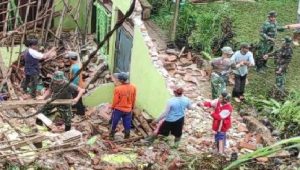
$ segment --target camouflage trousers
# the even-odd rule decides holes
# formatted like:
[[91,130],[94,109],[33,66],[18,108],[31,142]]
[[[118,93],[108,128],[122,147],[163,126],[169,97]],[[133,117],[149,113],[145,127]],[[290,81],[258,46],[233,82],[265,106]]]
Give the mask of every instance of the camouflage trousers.
[[214,99],[218,98],[221,94],[221,93],[226,91],[226,79],[225,75],[224,77],[219,75],[215,73],[212,73],[211,80],[212,97],[212,99]]
[[285,89],[285,84],[286,80],[285,75],[284,73],[280,74],[276,74],[276,85],[278,89],[283,90]]
[[257,71],[258,71],[264,68],[265,66],[266,68],[267,60],[264,59],[263,56],[267,54],[272,52],[274,48],[274,43],[270,41],[261,40],[258,45],[258,49],[256,57],[256,63]]
[[67,126],[71,126],[71,120],[73,116],[72,112],[71,107],[70,105],[47,105],[49,106],[45,106],[43,113],[46,116],[50,116],[51,112],[54,108],[58,108],[57,109],[64,121],[66,127]]

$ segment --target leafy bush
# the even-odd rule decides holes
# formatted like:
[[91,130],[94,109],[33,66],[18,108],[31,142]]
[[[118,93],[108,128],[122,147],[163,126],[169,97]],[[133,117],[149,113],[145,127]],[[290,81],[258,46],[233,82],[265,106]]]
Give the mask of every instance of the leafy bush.
[[[215,4],[215,3],[208,4],[207,6],[200,6],[192,4],[187,2],[186,4],[180,7],[180,11],[177,26],[176,41],[179,46],[188,46],[198,51],[202,51],[202,50],[210,52],[210,47],[212,43],[213,38],[221,36],[221,23],[225,17],[231,17],[229,12],[231,9],[228,3]],[[170,26],[172,22],[173,16],[174,3],[172,1],[158,0],[152,0],[151,2],[153,6],[158,6],[158,8],[155,8],[153,19],[163,30],[170,30]]]
[[261,111],[262,115],[267,116],[276,128],[284,133],[284,138],[292,136],[299,135],[300,129],[300,92],[298,91],[292,91],[289,95],[284,102],[279,102],[273,99],[264,99],[261,97],[259,98],[251,96],[247,96],[247,101],[252,104],[256,108]]

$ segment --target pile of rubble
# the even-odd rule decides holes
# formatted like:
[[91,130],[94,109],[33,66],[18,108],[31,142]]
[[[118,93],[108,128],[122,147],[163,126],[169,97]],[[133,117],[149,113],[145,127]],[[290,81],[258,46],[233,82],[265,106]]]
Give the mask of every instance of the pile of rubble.
[[[68,33],[64,33],[70,35],[64,37],[68,37],[61,42],[63,42],[56,51],[57,55],[50,59],[41,62],[41,74],[42,82],[39,84],[43,87],[47,87],[51,83],[51,79],[52,75],[56,70],[60,70],[65,72],[65,76],[69,78],[71,64],[69,60],[64,57],[67,51],[73,46],[72,41],[76,34]],[[96,57],[94,62],[90,63],[86,69],[82,71],[83,78],[86,83],[86,87],[90,90],[96,87],[100,84],[104,84],[110,82],[111,82],[111,78],[110,73],[108,69],[108,66],[101,57]],[[17,90],[17,92],[20,92],[20,85],[25,78],[24,69],[24,65],[20,64],[24,60],[24,56],[25,52],[23,52],[19,60],[12,63],[11,69],[8,75],[13,83],[14,86]],[[84,61],[91,52],[95,49],[97,45],[93,40],[94,38],[92,34],[88,38],[87,48],[83,49],[81,57]],[[50,39],[47,43],[47,46],[52,47],[54,42]]]

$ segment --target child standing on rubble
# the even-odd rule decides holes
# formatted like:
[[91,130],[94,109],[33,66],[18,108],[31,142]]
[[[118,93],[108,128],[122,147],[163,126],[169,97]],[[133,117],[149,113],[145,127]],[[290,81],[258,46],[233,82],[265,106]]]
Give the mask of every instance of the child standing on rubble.
[[185,112],[186,109],[191,109],[192,107],[191,102],[187,97],[183,96],[183,88],[179,87],[175,87],[173,91],[175,96],[169,100],[165,111],[163,112],[159,118],[154,121],[154,123],[157,123],[164,119],[162,123],[158,128],[158,132],[147,138],[146,141],[151,142],[155,140],[158,135],[162,135],[166,137],[169,136],[170,133],[175,136],[175,142],[174,147],[177,148],[179,144],[182,134],[184,124]]
[[198,103],[198,106],[205,107],[213,108],[215,109],[211,114],[213,121],[212,128],[214,132],[215,136],[215,141],[217,149],[220,154],[223,154],[224,152],[226,141],[226,133],[231,127],[231,114],[233,110],[233,108],[230,102],[231,97],[227,92],[223,92],[218,99],[213,100],[202,103]]

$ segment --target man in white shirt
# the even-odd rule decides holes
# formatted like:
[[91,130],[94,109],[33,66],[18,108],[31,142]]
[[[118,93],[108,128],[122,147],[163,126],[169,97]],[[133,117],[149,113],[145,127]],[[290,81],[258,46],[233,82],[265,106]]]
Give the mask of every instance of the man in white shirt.
[[233,70],[233,72],[235,76],[235,84],[233,89],[232,96],[236,98],[235,99],[238,103],[241,99],[242,101],[244,98],[243,94],[244,94],[245,85],[248,72],[248,67],[250,66],[254,66],[255,64],[252,52],[249,51],[250,45],[246,43],[242,43],[239,51],[236,51],[231,58],[231,61],[236,65],[236,69]]
[[40,71],[40,66],[39,61],[45,59],[52,57],[56,55],[55,51],[55,47],[52,48],[47,52],[43,54],[43,53],[38,52],[38,40],[36,39],[28,39],[25,44],[28,48],[28,49],[25,53],[24,57],[25,61],[25,81],[22,86],[24,93],[28,93],[27,89],[29,86],[30,90],[30,96],[25,94],[24,99],[32,98],[36,98],[36,89],[38,82]]

